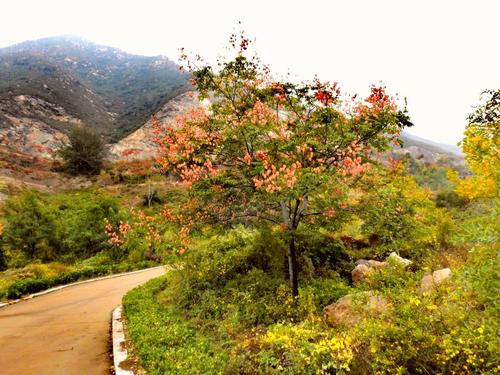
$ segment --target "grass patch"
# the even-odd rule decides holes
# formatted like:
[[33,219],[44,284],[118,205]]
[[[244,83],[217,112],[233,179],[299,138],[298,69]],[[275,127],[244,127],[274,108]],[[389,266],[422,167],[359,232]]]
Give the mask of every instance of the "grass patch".
[[136,353],[139,358],[141,366],[150,374],[219,374],[228,360],[227,354],[207,336],[200,334],[196,328],[182,317],[182,312],[174,307],[158,303],[157,299],[158,293],[164,289],[168,282],[167,275],[150,281],[144,285],[127,293],[123,300],[124,311],[127,317],[127,329],[136,349]]

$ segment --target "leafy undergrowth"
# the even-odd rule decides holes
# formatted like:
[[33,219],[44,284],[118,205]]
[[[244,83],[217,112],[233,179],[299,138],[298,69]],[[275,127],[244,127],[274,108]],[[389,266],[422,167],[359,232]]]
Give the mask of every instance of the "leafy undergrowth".
[[[128,293],[124,299],[130,337],[142,366],[151,374],[330,374],[338,373],[369,374],[379,373],[420,374],[491,374],[499,372],[498,347],[498,290],[500,286],[498,274],[498,221],[499,205],[478,204],[454,213],[455,228],[445,246],[428,253],[413,267],[407,270],[392,266],[374,273],[363,283],[353,286],[332,270],[316,268],[308,271],[303,265],[299,300],[292,299],[284,278],[279,241],[264,231],[239,228],[200,241],[191,248],[183,267]],[[368,290],[385,298],[388,306],[384,314],[364,316],[358,324],[330,326],[322,318],[323,308],[342,296]],[[452,267],[453,278],[430,292],[420,292],[420,280],[424,274],[443,267]]]
[[[167,251],[153,253],[152,257],[147,257],[152,244],[143,238],[134,237],[124,246],[115,246],[110,243],[106,228],[106,224],[118,227],[131,215],[124,207],[122,201],[134,196],[141,197],[140,188],[127,193],[122,191],[116,194],[100,188],[94,187],[81,190],[69,190],[53,194],[41,193],[31,190],[23,190],[10,196],[0,207],[0,300],[14,299],[30,293],[34,293],[57,286],[91,278],[145,268],[158,265]],[[170,198],[172,194],[166,196]]]

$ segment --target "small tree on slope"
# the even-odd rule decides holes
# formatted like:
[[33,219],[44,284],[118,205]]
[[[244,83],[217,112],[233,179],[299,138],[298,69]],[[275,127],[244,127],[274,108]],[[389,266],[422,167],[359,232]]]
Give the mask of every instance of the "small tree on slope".
[[68,135],[69,143],[61,147],[56,153],[64,160],[64,168],[68,173],[78,175],[76,174],[90,175],[99,173],[103,166],[105,157],[105,145],[100,135],[90,128],[81,126],[74,126]]
[[362,101],[341,102],[337,85],[314,80],[310,83],[299,84],[272,80],[267,67],[261,65],[257,58],[248,58],[248,39],[233,36],[230,41],[235,50],[235,58],[218,62],[217,68],[206,65],[198,58],[194,64],[183,55],[201,99],[210,97],[212,103],[208,109],[200,108],[192,110],[172,123],[161,125],[156,123],[157,141],[160,145],[158,161],[166,172],[176,175],[192,188],[197,203],[198,217],[226,223],[246,221],[265,220],[279,224],[287,234],[289,282],[293,296],[298,296],[296,235],[299,226],[313,224],[312,218],[330,219],[342,208],[335,199],[343,185],[369,168],[370,155],[375,151],[385,150],[392,140],[396,142],[402,128],[411,125],[405,111],[398,110],[393,100],[379,87],[372,87],[370,96]]

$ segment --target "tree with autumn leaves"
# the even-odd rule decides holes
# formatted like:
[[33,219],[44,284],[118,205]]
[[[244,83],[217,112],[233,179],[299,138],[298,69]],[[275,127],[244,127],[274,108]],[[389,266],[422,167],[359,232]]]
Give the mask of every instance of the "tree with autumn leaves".
[[182,58],[193,77],[192,81],[201,100],[207,99],[210,105],[189,111],[171,123],[156,124],[155,129],[160,151],[157,159],[164,172],[177,177],[190,187],[192,197],[190,205],[195,201],[196,219],[221,224],[269,222],[280,225],[286,237],[289,281],[293,296],[298,296],[297,231],[303,226],[318,226],[340,214],[345,206],[343,200],[346,187],[353,184],[368,169],[377,152],[386,150],[392,142],[397,142],[401,130],[411,124],[405,110],[399,108],[383,87],[372,87],[369,96],[362,100],[354,98],[343,100],[337,83],[323,82],[316,78],[310,82],[298,83],[273,79],[268,68],[249,52],[249,40],[242,35],[232,35],[230,43],[234,51],[234,57],[218,61],[217,66],[211,66],[199,58],[189,59],[184,53]]
[[483,94],[486,100],[484,104],[478,107],[468,118],[468,124],[465,130],[461,146],[466,158],[467,163],[474,175],[463,179],[459,179],[456,173],[450,172],[449,177],[457,184],[457,192],[461,195],[469,199],[486,198],[493,198],[498,197],[499,192],[500,174],[500,90],[486,90]]

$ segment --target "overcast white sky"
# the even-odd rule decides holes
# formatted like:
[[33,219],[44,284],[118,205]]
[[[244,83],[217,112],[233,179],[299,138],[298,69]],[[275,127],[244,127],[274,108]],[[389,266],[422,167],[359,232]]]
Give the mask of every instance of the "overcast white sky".
[[467,116],[483,88],[500,88],[500,0],[409,0],[279,1],[275,0],[213,1],[94,0],[66,1],[49,0],[13,1],[8,0],[1,3],[0,48],[26,40],[61,34],[73,34],[132,53],[148,55],[164,54],[176,60],[180,46],[212,59],[221,51],[240,20],[249,37],[256,37],[256,47],[263,61],[269,63],[273,72],[282,73],[290,72],[301,79],[310,79],[316,74],[323,80],[337,81],[345,91],[365,94],[370,84],[383,82],[391,92],[408,98],[410,114],[416,126],[409,132],[435,141],[454,144],[461,139]]

